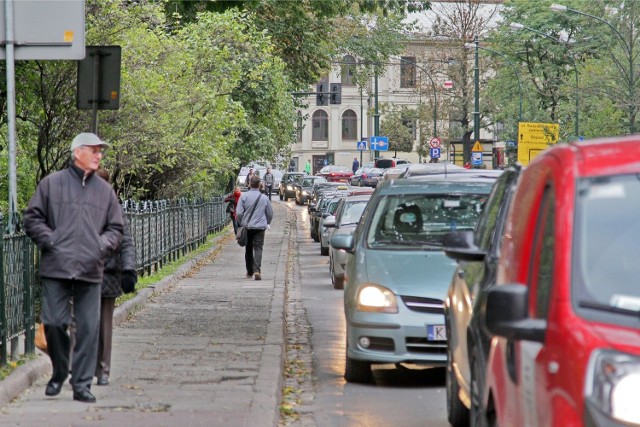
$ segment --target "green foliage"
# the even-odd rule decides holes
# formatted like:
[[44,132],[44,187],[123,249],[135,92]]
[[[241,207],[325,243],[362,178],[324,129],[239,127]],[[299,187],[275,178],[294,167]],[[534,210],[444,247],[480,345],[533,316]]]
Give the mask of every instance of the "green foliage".
[[413,133],[413,127],[416,121],[417,115],[416,111],[404,106],[398,107],[385,104],[380,108],[384,115],[380,125],[380,134],[389,137],[389,151],[400,152],[410,153],[413,149],[414,138]]

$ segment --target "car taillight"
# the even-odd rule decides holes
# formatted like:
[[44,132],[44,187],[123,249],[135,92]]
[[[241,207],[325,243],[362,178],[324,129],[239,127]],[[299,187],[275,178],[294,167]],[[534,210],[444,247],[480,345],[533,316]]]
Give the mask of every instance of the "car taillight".
[[367,177],[367,175],[363,173],[362,175],[362,179],[366,179]]

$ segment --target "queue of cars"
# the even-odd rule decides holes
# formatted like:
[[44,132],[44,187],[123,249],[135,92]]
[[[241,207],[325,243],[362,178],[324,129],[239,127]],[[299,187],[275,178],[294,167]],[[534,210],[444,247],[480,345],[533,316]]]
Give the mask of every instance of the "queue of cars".
[[640,411],[636,393],[640,385],[640,267],[636,255],[640,242],[640,139],[635,136],[556,145],[540,154],[523,170],[509,169],[496,183],[474,233],[456,232],[445,237],[445,252],[459,263],[450,285],[445,305],[448,334],[447,405],[452,425],[593,426],[640,426]]

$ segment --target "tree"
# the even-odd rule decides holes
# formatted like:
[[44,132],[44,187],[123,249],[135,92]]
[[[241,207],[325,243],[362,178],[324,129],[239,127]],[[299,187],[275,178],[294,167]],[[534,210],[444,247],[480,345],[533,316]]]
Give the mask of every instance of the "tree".
[[417,115],[415,111],[405,106],[398,107],[384,104],[381,109],[384,115],[380,125],[380,133],[388,137],[389,141],[389,151],[394,151],[394,157],[397,157],[398,151],[408,153],[412,152],[415,138],[414,135],[414,127]]

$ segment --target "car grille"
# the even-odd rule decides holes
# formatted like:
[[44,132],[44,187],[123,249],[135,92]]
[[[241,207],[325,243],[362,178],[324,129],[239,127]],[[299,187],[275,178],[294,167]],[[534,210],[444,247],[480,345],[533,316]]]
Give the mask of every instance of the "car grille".
[[412,353],[429,354],[446,354],[447,350],[447,341],[429,341],[424,337],[407,337],[405,340],[405,344],[408,352]]
[[444,315],[444,302],[438,299],[417,297],[407,296],[401,296],[401,298],[404,303],[410,310],[419,312],[423,313],[440,314]]

